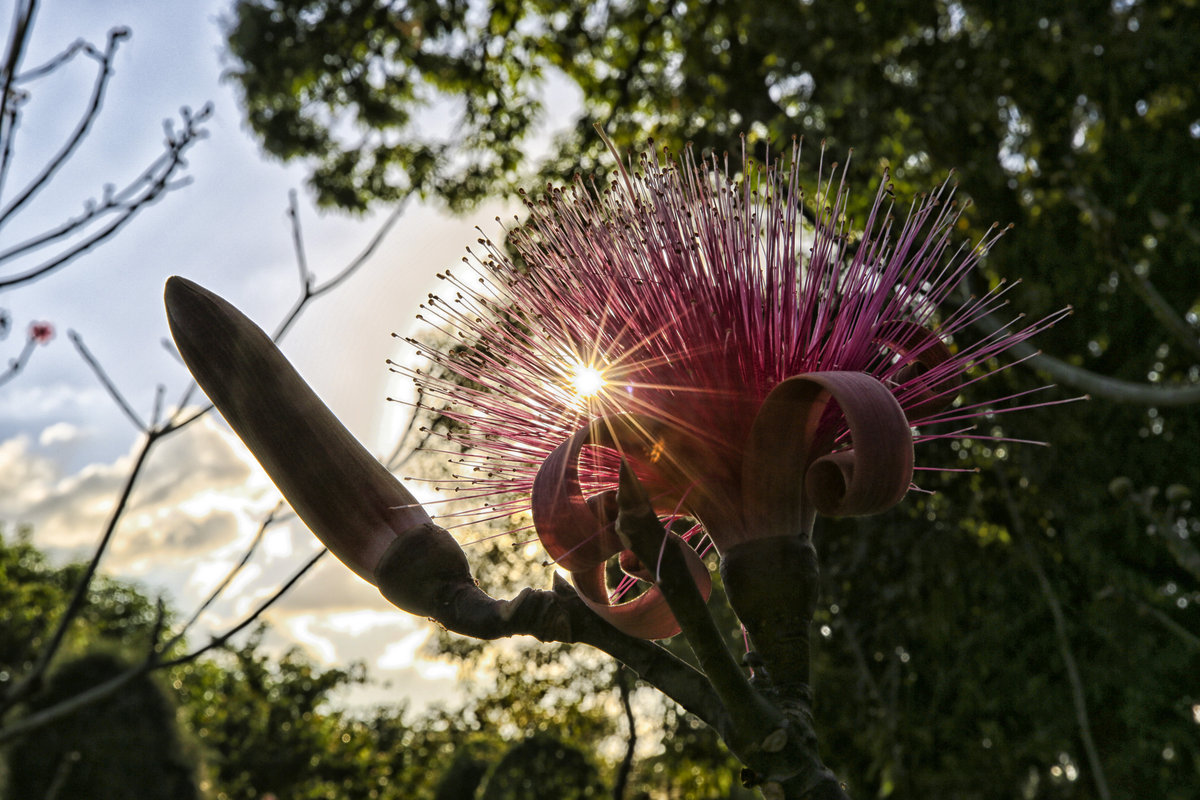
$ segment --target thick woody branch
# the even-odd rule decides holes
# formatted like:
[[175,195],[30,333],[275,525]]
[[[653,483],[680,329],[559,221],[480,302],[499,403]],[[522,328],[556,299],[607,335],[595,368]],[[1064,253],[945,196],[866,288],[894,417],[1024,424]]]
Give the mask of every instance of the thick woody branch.
[[645,567],[649,569],[703,670],[732,716],[740,742],[732,743],[738,751],[754,750],[767,737],[784,725],[784,717],[752,688],[742,668],[733,658],[679,550],[684,544],[675,537],[668,537],[652,506],[650,499],[627,463],[622,461],[619,475],[617,533]]
[[[628,465],[622,462],[619,480],[617,532],[644,566],[653,570],[656,584],[667,601],[683,633],[729,715],[730,729],[719,732],[734,754],[754,772],[766,797],[778,800],[847,798],[836,778],[820,761],[808,706],[792,709],[786,696],[763,695],[753,687],[731,655],[689,571],[679,548],[687,545],[665,533],[647,494]],[[780,576],[771,576],[770,580],[759,580],[760,584],[775,584]],[[807,663],[807,640],[802,657]]]

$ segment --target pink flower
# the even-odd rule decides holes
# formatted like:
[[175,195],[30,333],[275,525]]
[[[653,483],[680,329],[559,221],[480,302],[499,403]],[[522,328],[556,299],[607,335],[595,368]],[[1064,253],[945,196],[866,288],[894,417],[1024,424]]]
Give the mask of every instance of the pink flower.
[[[1003,305],[1004,286],[979,299],[958,300],[963,281],[1001,232],[995,227],[975,245],[956,243],[953,233],[961,212],[948,181],[896,218],[886,174],[861,231],[846,218],[848,191],[835,166],[810,197],[800,188],[796,149],[789,167],[761,167],[743,158],[739,178],[730,177],[728,164],[698,165],[689,150],[680,161],[646,159],[604,191],[579,183],[530,205],[530,221],[508,232],[515,262],[502,247],[483,239],[484,256],[472,255],[469,277],[442,274],[454,293],[430,299],[422,316],[455,343],[440,350],[414,344],[436,367],[412,372],[428,403],[455,422],[455,492],[477,499],[476,512],[463,518],[500,517],[531,509],[536,532],[553,561],[571,573],[585,600],[625,631],[651,637],[673,634],[673,620],[653,588],[630,603],[614,605],[604,578],[606,560],[624,550],[613,529],[613,494],[620,457],[632,464],[665,520],[695,521],[685,537],[723,551],[744,541],[769,536],[808,536],[816,512],[837,515],[877,513],[900,501],[912,483],[914,442],[955,434],[912,432],[938,422],[969,420],[990,411],[982,405],[953,406],[972,369],[1047,326],[1059,315],[959,346],[954,337]],[[634,576],[651,574],[627,552],[620,559]],[[703,585],[708,574],[697,555],[692,570]]]
[[31,323],[29,327],[28,335],[30,339],[38,344],[43,345],[48,343],[54,338],[55,332],[53,325],[49,322],[39,321]]

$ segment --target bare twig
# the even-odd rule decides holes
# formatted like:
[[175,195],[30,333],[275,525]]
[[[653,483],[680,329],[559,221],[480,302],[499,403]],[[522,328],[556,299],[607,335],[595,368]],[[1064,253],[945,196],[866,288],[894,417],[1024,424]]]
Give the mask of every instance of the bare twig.
[[161,659],[161,651],[154,651],[146,659],[107,681],[49,707],[28,715],[8,726],[0,728],[0,745],[67,717],[118,692],[136,678],[154,671],[179,666],[193,661],[212,650],[226,645],[230,639],[252,624],[322,558],[327,551],[323,549],[312,557],[285,583],[240,622],[205,645],[182,656],[165,660]]
[[[114,28],[109,34],[105,51],[98,55],[99,69],[87,107],[80,121],[73,132],[61,148],[14,198],[0,212],[0,226],[39,192],[75,151],[86,135],[99,112],[108,82],[112,75],[111,62],[120,41],[130,36],[127,28]],[[5,86],[6,94],[9,87]]]
[[[71,623],[85,605],[89,589],[99,564],[127,507],[132,489],[152,450],[158,442],[188,426],[209,412],[212,406],[196,410],[185,408],[182,404],[162,423],[148,428],[107,377],[105,372],[82,344],[82,339],[73,333],[72,338],[80,352],[122,410],[143,432],[145,437],[128,475],[124,486],[90,562],[75,590],[71,600],[59,619],[54,632],[30,672],[12,686],[0,703],[0,716],[34,692],[40,686],[49,665],[61,646]],[[288,313],[284,324],[280,326],[279,338],[311,301],[356,271],[370,256],[399,217],[401,209],[397,208],[371,239],[366,249],[341,270],[334,280],[314,290],[310,284],[301,287],[301,295]],[[280,596],[314,563],[314,559],[276,593],[258,613]],[[27,719],[0,730],[0,742],[19,734],[12,732],[17,726],[26,726]],[[252,622],[253,617],[225,635],[224,641]],[[105,691],[111,692],[120,688],[123,682]],[[203,652],[219,644],[219,642],[199,651]],[[193,382],[185,396],[196,386]],[[169,664],[182,663],[177,659]]]
[[625,667],[618,663],[615,667],[614,680],[617,686],[625,717],[628,732],[625,753],[618,768],[613,787],[613,800],[624,800],[634,760],[637,739],[636,730],[636,721],[632,710],[630,679],[625,673]]
[[14,20],[9,42],[7,46],[3,65],[0,69],[0,152],[0,190],[2,190],[10,161],[12,149],[11,145],[18,115],[15,105],[17,101],[13,91],[13,87],[22,56],[32,30],[32,22],[36,12],[37,0],[26,0],[14,7]]
[[14,85],[28,83],[49,75],[70,61],[80,52],[89,51],[95,57],[100,57],[93,45],[82,39],[77,39],[66,48],[39,66],[21,71],[14,79]]
[[287,213],[292,230],[293,238],[293,243],[301,284],[307,290],[311,288],[313,281],[313,276],[309,271],[300,222],[297,198],[297,193],[294,189],[289,191],[288,197],[289,203]]
[[1065,616],[1060,602],[1033,546],[1028,540],[1023,520],[1010,489],[1004,470],[999,467],[994,471],[1003,494],[1010,525],[1010,535],[1017,541],[1028,564],[1036,576],[1040,590],[1053,618],[1056,638],[1068,678],[1080,736],[1099,797],[1103,800],[1110,800],[1111,794],[1091,729],[1088,708],[1083,684],[1070,642]]
[[[118,232],[136,216],[138,212],[181,184],[171,180],[177,171],[186,166],[185,153],[194,143],[205,137],[206,131],[200,126],[211,115],[212,107],[210,103],[195,113],[182,109],[183,129],[177,134],[167,125],[167,150],[154,161],[143,173],[123,190],[109,198],[115,207],[120,209],[117,218],[107,225],[40,264],[17,274],[0,279],[0,289],[11,288],[35,281],[69,264]],[[23,250],[26,245],[19,245],[17,249]]]
[[2,386],[17,376],[24,368],[27,364],[37,344],[36,340],[32,337],[28,337],[21,350],[15,358],[11,359],[6,370],[0,373],[0,386]]
[[30,672],[18,682],[14,683],[0,703],[0,716],[11,707],[39,688],[49,665],[61,646],[71,623],[85,605],[90,585],[128,503],[135,482],[155,442],[163,435],[161,429],[148,431],[145,435],[145,441],[137,456],[93,554],[66,608],[60,616],[57,624],[47,644],[42,650]]
[[275,341],[279,341],[295,321],[305,303],[332,290],[349,278],[369,259],[404,212],[409,198],[406,196],[404,200],[400,201],[385,219],[383,223],[364,249],[332,278],[323,284],[316,285],[307,271],[307,266],[301,262],[300,268],[301,274],[307,279],[300,296],[270,337]]
[[71,341],[80,355],[93,372],[119,408],[140,432],[147,433],[151,430],[134,410],[84,343],[80,334],[73,330],[68,330],[68,337]]
[[161,648],[163,652],[168,652],[183,639],[205,611],[215,602],[249,561],[261,542],[268,528],[278,520],[278,515],[284,506],[284,502],[280,500],[262,521],[252,541],[239,560],[230,570],[205,600],[199,605],[192,615],[180,628],[171,639]]
[[155,665],[156,669],[178,666],[195,660],[209,651],[224,646],[236,635],[255,622],[259,617],[284,595],[327,554],[328,550],[322,548],[306,562],[285,582],[265,600],[258,605],[251,613],[237,624],[212,640],[205,645],[182,656],[160,662]]

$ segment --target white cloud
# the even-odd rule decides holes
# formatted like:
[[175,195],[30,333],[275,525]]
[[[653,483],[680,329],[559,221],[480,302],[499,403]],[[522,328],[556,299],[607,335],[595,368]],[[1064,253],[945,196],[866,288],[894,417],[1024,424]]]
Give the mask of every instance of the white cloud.
[[[215,420],[205,419],[160,444],[147,460],[101,567],[106,573],[137,581],[152,595],[164,593],[181,616],[187,616],[238,561],[279,495],[237,440]],[[342,666],[358,660],[372,666],[372,677],[393,688],[375,684],[355,690],[349,702],[366,705],[394,699],[397,688],[419,705],[454,694],[456,667],[424,656],[419,650],[432,629],[428,622],[395,609],[370,585],[329,555],[263,616],[275,627],[272,647],[298,646],[327,666]],[[32,524],[35,543],[57,559],[86,557],[98,541],[134,463],[140,440],[124,455],[68,473],[38,443],[68,442],[78,429],[52,425],[35,438],[27,433],[0,442],[0,522]],[[207,611],[188,638],[197,644],[237,623],[274,592],[319,545],[299,520],[285,512],[266,532],[262,544],[219,601]]]
[[[107,569],[120,574],[137,562],[171,563],[230,546],[253,535],[253,524],[264,507],[269,508],[276,493],[233,437],[206,418],[166,440],[148,456],[104,562]],[[93,463],[64,476],[54,460],[34,449],[27,434],[0,442],[0,520],[33,525],[35,542],[45,549],[78,557],[96,545],[117,503],[141,442],[135,442],[131,452],[107,463]],[[71,437],[72,425],[55,425],[42,431],[41,441],[63,441]]]
[[15,517],[21,508],[41,500],[48,493],[50,485],[58,478],[58,469],[50,460],[31,452],[29,436],[20,435],[0,443],[0,520]]
[[67,422],[57,422],[43,429],[38,437],[39,444],[43,447],[73,442],[82,437],[84,433],[77,427]]

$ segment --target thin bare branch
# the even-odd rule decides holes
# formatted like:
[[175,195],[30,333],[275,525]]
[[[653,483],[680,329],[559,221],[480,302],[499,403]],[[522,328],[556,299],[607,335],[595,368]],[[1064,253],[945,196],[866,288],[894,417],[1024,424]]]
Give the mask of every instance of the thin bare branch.
[[[402,467],[414,454],[418,452],[432,436],[432,431],[422,428],[424,434],[421,440],[405,451],[405,445],[412,434],[417,428],[417,424],[422,408],[422,402],[426,388],[422,385],[417,388],[417,396],[412,404],[411,413],[404,429],[397,438],[396,444],[391,452],[383,461],[390,471],[394,471]],[[389,358],[388,364],[392,363]]]
[[0,193],[2,191],[8,168],[11,162],[12,142],[17,124],[18,116],[16,105],[19,101],[13,90],[13,86],[23,53],[30,37],[37,4],[36,0],[28,0],[14,6],[14,20],[9,42],[6,49],[3,65],[0,69]]
[[17,376],[27,364],[37,344],[34,338],[28,337],[21,350],[16,357],[10,360],[8,367],[4,372],[0,372],[0,386],[2,386]]
[[99,68],[90,99],[79,123],[62,147],[15,197],[0,212],[0,227],[45,186],[62,165],[71,157],[80,144],[98,115],[109,80],[112,74],[111,62],[120,41],[129,36],[128,28],[114,28],[109,34],[105,51],[98,56]]
[[150,427],[159,427],[161,421],[161,417],[166,388],[164,384],[158,384],[156,387],[150,422]]
[[183,656],[163,661],[155,665],[156,669],[178,666],[195,660],[205,653],[225,645],[234,636],[256,621],[268,609],[285,594],[327,554],[328,550],[322,548],[273,593],[256,607],[249,615],[237,624],[212,640],[207,644]]
[[0,745],[67,717],[90,705],[113,695],[137,678],[148,673],[185,664],[195,660],[207,652],[226,645],[230,639],[252,624],[272,605],[281,597],[328,552],[322,549],[306,562],[292,577],[241,621],[203,646],[182,656],[167,660],[160,660],[160,651],[152,652],[146,660],[113,677],[107,681],[49,707],[24,717],[10,725],[0,729]]
[[80,355],[93,372],[117,405],[138,430],[144,433],[149,431],[150,427],[143,421],[117,388],[98,361],[83,342],[82,336],[73,330],[68,330],[68,337]]
[[1093,738],[1084,688],[1071,645],[1064,612],[1060,602],[1033,546],[1028,540],[1023,520],[1003,469],[998,467],[994,471],[1002,491],[1009,520],[1010,535],[1017,542],[1027,562],[1037,579],[1040,590],[1053,618],[1056,639],[1071,688],[1071,693],[1080,735],[1095,786],[1101,800],[1110,800],[1111,794],[1100,757]]
[[163,652],[168,652],[177,644],[184,639],[189,631],[206,610],[216,601],[249,561],[257,549],[269,527],[277,521],[277,516],[284,507],[284,503],[280,500],[261,522],[252,541],[238,561],[204,601],[200,605],[175,635],[161,648]]
[[297,318],[303,305],[309,300],[320,296],[332,290],[349,278],[371,257],[403,213],[408,203],[407,197],[396,205],[364,249],[332,278],[321,285],[305,285],[301,295],[271,336],[273,341],[279,342]]
[[293,242],[299,274],[301,284],[305,292],[311,289],[313,277],[309,269],[303,239],[299,215],[297,193],[294,189],[289,191],[288,196],[289,203],[287,213],[292,231]]
[[24,70],[14,77],[13,84],[22,84],[32,82],[53,73],[71,60],[81,52],[87,52],[97,58],[101,57],[92,44],[82,39],[77,39],[61,52],[57,54],[39,66]]
[[615,665],[614,682],[616,683],[625,717],[628,734],[626,744],[625,752],[616,774],[613,785],[613,800],[624,800],[634,760],[637,740],[636,723],[632,707],[631,696],[630,678],[626,675],[624,666],[619,663]]
[[184,127],[177,135],[168,129],[167,151],[158,157],[147,170],[120,193],[113,196],[113,201],[122,210],[113,222],[84,239],[71,245],[63,252],[34,267],[15,275],[0,279],[0,289],[11,288],[35,281],[69,264],[118,232],[135,217],[141,209],[155,202],[168,192],[171,177],[180,169],[186,166],[185,153],[195,142],[206,136],[206,132],[200,125],[211,115],[212,107],[210,103],[194,114],[185,108],[182,112]]
[[67,607],[60,616],[55,629],[30,672],[10,688],[0,705],[0,715],[33,692],[39,687],[49,665],[61,646],[71,623],[85,605],[91,583],[129,501],[133,487],[155,443],[162,434],[157,430],[149,430],[128,476],[90,561],[78,583]]
[[[108,378],[107,374],[83,344],[80,336],[71,332],[72,341],[125,414],[143,431],[145,437],[91,559],[55,629],[30,672],[14,684],[0,701],[0,716],[39,688],[49,665],[61,647],[71,624],[85,605],[91,584],[99,565],[127,508],[133,488],[151,452],[158,442],[189,425],[211,411],[211,405],[198,410],[185,408],[187,399],[196,386],[192,383],[180,404],[163,424],[147,428]],[[295,584],[326,553],[323,549],[240,623],[197,650],[170,660],[158,661],[160,654],[181,641],[175,636],[153,658],[110,681],[60,704],[24,718],[10,726],[0,730],[0,744],[68,715],[88,704],[118,691],[131,680],[146,671],[183,664],[227,643],[230,638],[246,628]],[[399,217],[403,208],[398,207],[375,234],[365,249],[330,282],[315,290],[306,286],[281,327],[280,337],[312,300],[355,272],[375,250]],[[185,123],[200,118],[185,115]],[[206,608],[210,600],[196,612],[196,617]],[[195,622],[193,617],[185,627],[189,627]]]
[[3,65],[0,69],[0,120],[8,114],[10,100],[13,96],[12,90],[23,53],[31,35],[33,19],[36,13],[37,0],[26,0],[14,6],[14,20],[9,42],[6,48]]
[[7,726],[0,729],[0,744],[14,740],[71,715],[118,692],[135,679],[151,670],[153,665],[143,662],[121,673],[106,681],[56,704],[28,715]]

